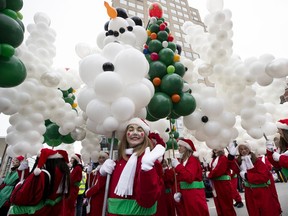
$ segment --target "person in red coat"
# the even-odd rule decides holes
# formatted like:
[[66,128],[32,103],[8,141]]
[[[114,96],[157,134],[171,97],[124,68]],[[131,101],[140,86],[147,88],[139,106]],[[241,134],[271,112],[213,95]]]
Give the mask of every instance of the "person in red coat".
[[208,216],[209,214],[208,206],[206,201],[205,188],[203,180],[202,169],[201,164],[198,157],[195,157],[196,153],[196,149],[193,143],[190,139],[180,138],[177,141],[179,153],[182,155],[180,162],[176,158],[172,158],[171,161],[172,167],[174,168],[177,175],[177,183],[180,187],[180,191],[174,194],[174,199],[182,205],[176,205],[176,208],[185,208],[183,209],[177,210],[177,213],[184,211],[185,216],[195,215],[202,216]]
[[213,193],[213,197],[216,208],[217,214],[220,216],[236,216],[236,213],[233,204],[232,189],[231,185],[230,170],[228,163],[228,160],[224,153],[224,149],[213,149],[212,154],[212,160],[210,166],[210,172],[206,172],[207,176],[211,181],[212,183]]
[[124,136],[123,136],[118,147],[118,158],[115,162],[111,159],[107,159],[100,169],[100,174],[104,176],[111,173],[111,178],[108,193],[108,215],[152,215],[156,213],[157,207],[157,201],[159,198],[161,190],[159,183],[159,176],[153,164],[160,162],[157,159],[163,156],[165,149],[162,145],[156,145],[154,148],[152,143],[148,136],[150,128],[146,122],[139,118],[132,118],[127,124]]
[[276,207],[278,203],[275,203],[275,199],[271,199],[273,195],[270,185],[270,170],[268,170],[266,165],[252,152],[249,144],[244,142],[238,145],[239,156],[235,159],[237,148],[234,144],[229,144],[229,153],[228,157],[230,161],[230,165],[233,170],[241,176],[244,182],[246,206],[248,214],[252,216],[279,216],[281,213],[270,206]]
[[12,164],[11,171],[7,173],[1,185],[0,186],[0,215],[7,215],[7,213],[9,209],[11,204],[9,199],[12,192],[14,188],[18,182],[23,180],[22,178],[21,180],[22,174],[23,172],[24,176],[24,178],[28,176],[29,172],[29,168],[27,162],[22,155],[17,156],[12,159]]
[[71,167],[70,174],[70,195],[65,201],[65,215],[68,216],[75,216],[76,206],[77,198],[79,190],[79,186],[82,179],[82,174],[83,168],[80,154],[75,154],[71,156],[70,161],[70,169]]
[[88,200],[88,206],[89,206],[86,211],[87,211],[87,216],[101,216],[102,214],[102,210],[104,199],[105,185],[106,181],[106,177],[101,176],[99,172],[99,171],[101,167],[105,161],[109,157],[107,153],[103,151],[102,150],[99,154],[98,161],[99,164],[94,171],[92,171],[94,177],[92,181],[91,187],[86,190],[85,195]]
[[65,216],[63,205],[63,201],[69,194],[69,185],[70,183],[68,161],[68,155],[66,151],[62,150],[54,150],[46,148],[42,148],[40,153],[29,176],[15,187],[10,198],[11,206],[8,215],[26,216],[30,215],[39,216],[48,216],[52,215],[56,216]]

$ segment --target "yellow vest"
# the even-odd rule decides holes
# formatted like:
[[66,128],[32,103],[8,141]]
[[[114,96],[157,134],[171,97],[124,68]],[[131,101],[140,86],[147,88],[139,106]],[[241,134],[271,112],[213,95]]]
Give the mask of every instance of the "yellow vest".
[[82,171],[82,179],[79,186],[79,190],[78,195],[82,195],[85,191],[86,182],[87,176],[86,178],[86,173]]

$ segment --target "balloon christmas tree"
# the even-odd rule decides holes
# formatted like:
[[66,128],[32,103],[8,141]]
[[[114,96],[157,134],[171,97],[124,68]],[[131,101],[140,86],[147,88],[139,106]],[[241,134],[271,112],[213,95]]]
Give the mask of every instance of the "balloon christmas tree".
[[147,120],[152,121],[156,121],[162,118],[166,118],[166,117],[174,119],[191,114],[195,109],[196,105],[194,97],[193,97],[189,88],[184,82],[183,77],[186,71],[185,66],[180,61],[181,49],[173,42],[174,38],[169,29],[167,24],[162,16],[163,15],[163,11],[159,3],[153,3],[150,5],[149,12],[150,20],[147,27],[148,38],[143,51],[150,65],[149,74],[148,72],[149,78],[153,84],[155,89],[155,93],[147,107]]
[[21,60],[14,56],[15,50],[22,42],[24,38],[24,26],[21,20],[22,16],[19,12],[23,6],[23,0],[13,0],[15,1],[7,0],[0,0],[0,62],[0,86],[5,88],[12,87],[16,86],[22,83],[26,77],[26,69],[24,65]]

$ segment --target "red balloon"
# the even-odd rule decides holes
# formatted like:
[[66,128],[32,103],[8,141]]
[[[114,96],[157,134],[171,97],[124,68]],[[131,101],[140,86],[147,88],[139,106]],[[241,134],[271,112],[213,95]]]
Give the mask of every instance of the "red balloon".
[[149,7],[149,15],[150,17],[154,17],[161,18],[163,16],[163,12],[162,7],[159,3],[155,2],[153,4],[152,2],[150,6]]

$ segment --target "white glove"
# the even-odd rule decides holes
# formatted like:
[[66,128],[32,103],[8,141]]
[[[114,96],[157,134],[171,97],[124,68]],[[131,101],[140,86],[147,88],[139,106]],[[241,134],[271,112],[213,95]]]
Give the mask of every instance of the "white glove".
[[174,194],[174,200],[179,203],[181,199],[182,196],[180,192],[178,192]]
[[210,173],[210,171],[207,171],[205,174],[207,178],[208,178],[208,177]]
[[141,169],[145,171],[148,171],[152,169],[156,160],[160,157],[165,153],[165,148],[161,145],[156,145],[152,151],[150,151],[150,147],[147,147],[143,156],[142,159]]
[[177,160],[179,159],[173,158],[171,158],[171,164],[173,168],[175,168],[181,163]]
[[18,170],[22,171],[23,170],[29,169],[28,161],[27,160],[23,160],[20,164],[20,167],[19,165]]
[[91,174],[92,170],[92,165],[88,165],[87,170],[87,174]]
[[278,162],[281,155],[277,152],[274,152],[272,156],[274,161]]
[[106,176],[108,174],[112,174],[114,170],[116,163],[111,159],[107,159],[102,166],[101,165],[100,172],[101,176]]
[[244,170],[240,172],[240,174],[241,178],[245,180],[246,178],[245,177],[245,173],[246,175],[247,171],[244,171]]
[[269,151],[273,152],[274,146],[274,141],[270,140],[267,140],[266,143],[266,149]]
[[208,167],[208,163],[204,161],[203,163],[203,167],[206,168]]
[[230,156],[231,155],[235,156],[237,152],[237,144],[233,141],[234,142],[230,142],[228,148]]
[[254,166],[249,155],[248,155],[244,157],[244,160],[246,164],[247,170],[249,170],[253,168],[254,168]]

